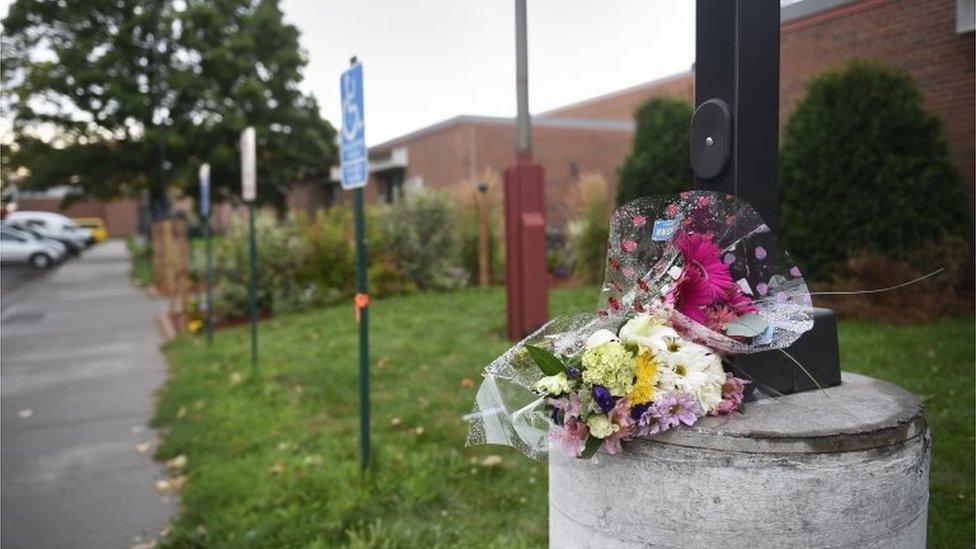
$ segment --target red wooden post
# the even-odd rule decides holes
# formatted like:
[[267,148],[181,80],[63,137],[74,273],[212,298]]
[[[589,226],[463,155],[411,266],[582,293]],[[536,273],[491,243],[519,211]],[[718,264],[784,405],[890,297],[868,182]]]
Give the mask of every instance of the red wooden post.
[[508,338],[518,341],[545,323],[548,317],[547,280],[547,260],[544,179],[542,166],[532,161],[531,146],[531,123],[528,107],[527,33],[525,0],[516,0],[516,81],[518,104],[516,158],[515,166],[507,168],[505,174],[506,275],[507,299]]
[[519,155],[516,165],[505,169],[506,263],[507,305],[508,315],[508,337],[513,340],[519,340],[545,323],[548,317],[545,202],[544,204],[544,172],[542,167],[531,160],[531,155]]

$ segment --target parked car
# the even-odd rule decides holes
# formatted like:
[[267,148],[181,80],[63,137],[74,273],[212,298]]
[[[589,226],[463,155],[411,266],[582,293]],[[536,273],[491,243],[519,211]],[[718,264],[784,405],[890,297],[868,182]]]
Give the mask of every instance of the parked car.
[[0,262],[7,263],[26,263],[35,268],[42,269],[48,268],[64,257],[64,252],[52,244],[29,233],[9,227],[2,227],[0,231]]
[[68,256],[70,252],[66,245],[58,240],[47,238],[34,233],[7,225],[5,221],[0,222],[0,228],[16,236],[23,236],[38,241],[49,250],[56,262],[59,262]]
[[73,253],[78,253],[92,242],[93,238],[90,231],[81,227],[68,217],[52,212],[16,211],[7,216],[6,220],[8,224],[18,228],[31,229],[44,237],[58,240],[66,244]]
[[36,231],[30,229],[20,228],[11,225],[5,220],[0,220],[0,229],[4,229],[12,231],[16,234],[22,233],[39,240],[50,248],[58,261],[64,258],[71,253],[71,252],[66,244],[56,239],[45,237]]
[[107,229],[102,219],[97,217],[83,217],[81,218],[74,218],[74,221],[81,227],[91,232],[92,238],[94,243],[100,243],[105,241],[108,237]]
[[62,235],[56,235],[36,225],[30,225],[24,222],[16,223],[11,223],[7,222],[6,226],[29,233],[38,238],[50,241],[56,241],[66,248],[68,254],[74,256],[78,256],[85,247],[78,239]]

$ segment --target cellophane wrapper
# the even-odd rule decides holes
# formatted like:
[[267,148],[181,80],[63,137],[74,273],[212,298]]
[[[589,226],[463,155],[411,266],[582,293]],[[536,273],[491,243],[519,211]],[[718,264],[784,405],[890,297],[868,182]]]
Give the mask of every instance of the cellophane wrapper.
[[[562,357],[578,354],[589,335],[602,328],[616,332],[625,321],[639,313],[652,313],[666,318],[684,337],[708,347],[723,357],[786,348],[813,326],[813,310],[809,291],[800,271],[753,207],[734,196],[708,191],[689,191],[677,195],[638,198],[619,207],[611,218],[607,252],[607,268],[596,311],[554,319],[486,366],[473,411],[464,417],[471,425],[466,445],[493,444],[507,445],[534,459],[547,459],[550,421],[543,407],[543,399],[530,389],[543,375],[524,347],[528,344],[543,347]],[[734,338],[711,329],[667,305],[663,299],[674,281],[672,268],[681,268],[682,255],[672,242],[680,232],[710,235],[733,278],[755,306],[770,328],[761,337]]]

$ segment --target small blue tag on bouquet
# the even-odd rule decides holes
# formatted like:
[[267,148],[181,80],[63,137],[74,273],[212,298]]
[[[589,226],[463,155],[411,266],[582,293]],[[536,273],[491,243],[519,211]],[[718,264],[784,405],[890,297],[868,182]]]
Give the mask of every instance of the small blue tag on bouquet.
[[657,241],[665,241],[671,238],[679,226],[681,220],[679,217],[674,219],[657,219],[654,223],[652,233],[652,240]]

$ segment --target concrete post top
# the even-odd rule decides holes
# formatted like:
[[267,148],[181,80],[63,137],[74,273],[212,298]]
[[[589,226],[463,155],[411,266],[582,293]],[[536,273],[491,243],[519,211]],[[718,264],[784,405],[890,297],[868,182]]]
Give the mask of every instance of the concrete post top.
[[823,453],[865,450],[898,444],[925,433],[926,427],[922,404],[916,396],[890,383],[862,375],[844,372],[839,386],[750,402],[745,405],[743,413],[703,419],[693,426],[674,429],[650,439],[640,439],[630,442],[621,456],[639,459],[653,451],[655,445],[662,444],[725,451],[756,453]]

